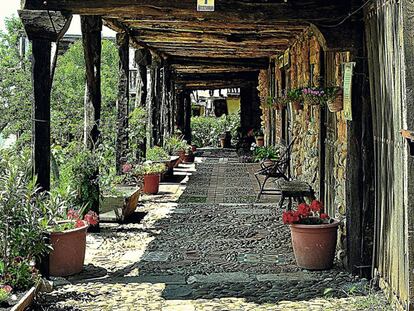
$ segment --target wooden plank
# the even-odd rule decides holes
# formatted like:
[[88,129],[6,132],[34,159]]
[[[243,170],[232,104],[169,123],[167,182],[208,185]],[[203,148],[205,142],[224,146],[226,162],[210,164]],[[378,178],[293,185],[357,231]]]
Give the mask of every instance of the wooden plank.
[[117,128],[116,151],[116,170],[118,175],[122,175],[122,166],[126,160],[129,152],[128,124],[129,112],[129,36],[125,33],[118,33],[116,37],[118,48],[120,62],[119,63],[119,79],[118,88],[117,111]]
[[43,39],[34,39],[32,42],[32,53],[33,59],[32,66],[32,78],[34,95],[33,110],[32,139],[33,149],[33,171],[35,176],[37,176],[37,183],[42,191],[50,191],[50,146],[51,142],[50,137],[50,107],[51,85],[50,72],[51,60],[51,41]]

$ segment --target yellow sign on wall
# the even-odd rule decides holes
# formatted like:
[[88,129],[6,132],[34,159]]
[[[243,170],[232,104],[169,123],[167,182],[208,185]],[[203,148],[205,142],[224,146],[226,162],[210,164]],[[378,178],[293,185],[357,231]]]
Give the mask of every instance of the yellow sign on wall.
[[215,0],[197,0],[197,11],[208,12],[214,11],[215,9]]
[[343,104],[344,116],[345,120],[353,121],[352,120],[352,90],[353,70],[355,65],[354,61],[349,63],[345,63],[344,65],[343,82]]

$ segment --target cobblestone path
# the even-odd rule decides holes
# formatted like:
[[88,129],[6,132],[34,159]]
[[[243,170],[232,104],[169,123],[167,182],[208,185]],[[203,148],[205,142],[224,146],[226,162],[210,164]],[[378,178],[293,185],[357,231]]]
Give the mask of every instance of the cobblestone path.
[[147,197],[138,211],[147,213],[141,223],[124,225],[112,224],[102,224],[102,233],[89,235],[85,270],[81,274],[65,279],[55,279],[55,290],[41,296],[34,310],[152,310],[156,311],[179,310],[354,310],[387,310],[383,296],[376,292],[369,292],[366,280],[353,277],[336,267],[330,271],[318,272],[302,271],[296,267],[290,243],[289,229],[280,222],[281,211],[277,210],[274,196],[268,203],[253,204],[257,189],[252,175],[256,165],[236,163],[233,157],[228,158],[212,157],[197,166],[182,195],[180,186],[168,185],[163,188],[162,196]]

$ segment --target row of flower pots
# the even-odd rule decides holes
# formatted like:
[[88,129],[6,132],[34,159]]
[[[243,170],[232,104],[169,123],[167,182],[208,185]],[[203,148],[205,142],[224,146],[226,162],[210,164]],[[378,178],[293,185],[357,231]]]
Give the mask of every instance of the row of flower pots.
[[337,87],[317,88],[313,88],[309,87],[307,88],[301,88],[293,89],[289,91],[283,95],[279,97],[268,97],[267,104],[269,107],[273,107],[277,110],[284,110],[290,102],[292,110],[297,111],[302,110],[304,105],[308,105],[312,106],[317,105],[322,105],[326,104],[328,108],[331,112],[340,112],[343,108],[343,92],[341,88]]

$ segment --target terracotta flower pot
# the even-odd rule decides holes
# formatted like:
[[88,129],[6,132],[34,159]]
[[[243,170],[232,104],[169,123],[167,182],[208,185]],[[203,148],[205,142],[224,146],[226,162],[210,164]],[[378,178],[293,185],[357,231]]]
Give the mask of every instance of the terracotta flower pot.
[[260,147],[264,146],[264,138],[263,136],[260,136],[256,137],[256,144],[259,148]]
[[180,150],[179,152],[178,150],[178,155],[181,161],[184,161],[185,157],[185,151],[184,150]]
[[339,224],[338,220],[331,224],[312,225],[294,224],[290,225],[291,231],[292,243],[296,261],[299,267],[310,270],[324,270],[329,269],[332,267],[335,254],[337,239],[337,231]]
[[49,272],[51,276],[58,277],[63,277],[73,275],[81,272],[83,268],[86,249],[86,235],[88,227],[87,223],[85,222],[85,226],[62,232],[50,232],[50,239],[53,250],[49,255]]
[[292,105],[292,109],[296,111],[302,110],[303,108],[302,104],[298,101],[295,101],[291,103]]
[[195,158],[194,154],[186,154],[184,160],[185,163],[193,163],[195,159]]
[[157,194],[159,190],[160,180],[160,174],[146,174],[148,175],[144,175],[144,183],[143,192],[147,194]]

